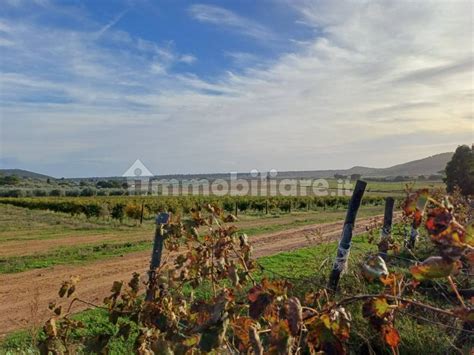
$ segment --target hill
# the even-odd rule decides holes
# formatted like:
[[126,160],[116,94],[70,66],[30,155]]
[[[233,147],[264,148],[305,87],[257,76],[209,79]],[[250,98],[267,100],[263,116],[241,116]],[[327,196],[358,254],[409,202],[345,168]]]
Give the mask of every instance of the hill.
[[0,169],[0,175],[7,176],[15,175],[16,176],[23,178],[29,178],[43,180],[52,179],[50,180],[56,179],[52,177],[47,175],[37,173],[26,170],[20,169]]
[[[437,174],[446,167],[447,162],[451,159],[453,152],[447,152],[393,166],[386,168],[376,168],[359,166],[355,166],[349,169],[318,170],[302,171],[279,171],[277,178],[332,178],[336,174],[348,176],[352,174],[359,174],[365,177],[385,177],[408,176],[412,177],[422,175],[427,176]],[[207,174],[173,174],[156,176],[156,178],[167,179],[187,180],[194,179],[229,179],[229,173],[209,173]],[[43,180],[50,179],[52,180],[56,178],[45,175],[21,169],[0,169],[0,174],[7,175],[15,175],[25,178],[31,178]],[[95,181],[107,179],[123,179],[123,177],[114,176],[116,177],[102,177],[74,178],[66,179],[72,181]],[[239,173],[238,176],[244,179],[250,178],[250,173]]]
[[328,178],[332,177],[336,174],[344,175],[359,174],[365,177],[385,177],[410,176],[410,177],[423,175],[425,176],[434,175],[445,169],[447,162],[451,160],[453,153],[451,152],[437,154],[429,157],[400,164],[385,168],[375,168],[359,166],[355,166],[349,169],[325,170],[303,171],[293,171],[279,172],[278,177],[283,178]]
[[421,159],[401,164],[396,165],[388,168],[382,169],[377,169],[376,174],[382,173],[382,175],[376,175],[379,176],[396,176],[400,175],[405,176],[413,176],[424,175],[439,174],[439,171],[444,170],[447,163],[452,159],[453,153],[451,152],[434,155],[423,159]]

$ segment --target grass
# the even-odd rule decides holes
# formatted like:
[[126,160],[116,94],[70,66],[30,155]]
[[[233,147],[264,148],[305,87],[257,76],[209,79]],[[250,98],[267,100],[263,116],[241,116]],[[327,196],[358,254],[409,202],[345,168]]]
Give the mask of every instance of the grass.
[[[0,224],[0,248],[3,241],[17,240],[20,252],[22,243],[27,243],[27,240],[36,240],[49,239],[53,237],[57,240],[64,238],[70,239],[80,235],[93,235],[98,232],[96,242],[56,248],[54,243],[45,243],[46,251],[27,255],[14,255],[0,258],[0,274],[21,272],[33,269],[47,268],[58,265],[84,264],[99,260],[115,257],[133,252],[150,250],[154,226],[150,223],[142,227],[127,227],[114,233],[112,226],[104,226],[99,230],[95,229],[94,222],[76,221],[77,217],[44,211],[30,210],[9,206],[0,206],[0,212],[4,211],[8,212],[0,217],[0,222],[7,221],[7,226]],[[283,215],[265,215],[241,216],[241,222],[237,223],[241,231],[251,236],[267,233],[271,233],[311,224],[332,222],[342,220],[345,215],[345,210],[328,210],[315,212],[299,212]],[[361,208],[359,218],[376,215],[383,212],[382,206],[369,206]],[[8,221],[24,220],[29,217],[32,222],[27,226],[19,222],[17,232],[10,229]],[[101,236],[110,236],[114,234],[111,240],[101,241]],[[59,233],[58,229],[65,224],[65,230]],[[69,228],[72,224],[74,229]],[[83,223],[87,223],[84,227]]]
[[[300,296],[309,290],[317,290],[325,286],[337,246],[334,242],[258,259],[259,264],[263,266],[263,270],[254,274],[255,278],[260,279],[264,277],[273,278],[286,278],[294,285],[293,293]],[[456,335],[451,329],[445,327],[441,324],[435,324],[402,314],[397,317],[395,324],[401,335],[400,354],[444,354],[453,353],[454,349],[451,345]],[[339,298],[361,293],[376,293],[380,291],[382,286],[378,284],[367,284],[359,277],[358,266],[366,252],[376,251],[376,246],[368,242],[367,235],[353,238],[353,243],[348,272],[341,278]],[[352,332],[348,343],[351,353],[368,353],[370,348],[378,354],[391,354],[390,350],[382,343],[378,334],[373,330],[362,316],[360,302],[347,307],[352,315]],[[96,309],[79,313],[75,318],[81,320],[86,324],[86,328],[75,333],[73,337],[78,340],[83,338],[96,341],[103,334],[116,334],[118,328],[110,323],[104,311]],[[34,349],[31,337],[27,332],[16,332],[7,337],[0,346],[0,353],[13,354],[24,352]],[[132,353],[133,339],[137,331],[134,327],[132,339],[126,340],[119,336],[115,335],[111,344],[111,353]],[[418,293],[414,296],[417,300],[446,307],[433,291]],[[84,353],[97,353],[97,343],[86,342]],[[198,297],[207,297],[210,291],[205,287],[194,294]],[[396,258],[388,264],[390,269],[400,267]],[[418,316],[427,317],[424,313],[418,312]],[[421,249],[429,247],[426,245],[420,245]]]
[[[240,231],[249,235],[249,236],[267,233],[277,232],[297,227],[314,224],[336,222],[341,221],[345,218],[346,210],[326,210],[310,213],[295,213],[296,218],[287,223],[282,224],[274,223],[268,223],[251,227],[242,226],[239,230]],[[368,207],[362,206],[357,217],[362,218],[383,214],[383,206],[374,206]],[[279,218],[281,215],[276,215],[275,217]]]
[[118,256],[122,256],[127,253],[150,250],[152,245],[151,240],[143,240],[133,243],[129,242],[119,243],[104,243],[96,245],[86,245],[75,247],[59,248],[51,252],[41,254],[37,254],[18,257],[17,256],[0,259],[0,274],[7,273],[15,273],[35,269],[45,268],[57,265],[66,264],[80,264],[107,258]]
[[0,244],[9,241],[15,241],[38,240],[60,238],[67,235],[85,235],[105,233],[121,233],[136,229],[136,224],[120,224],[114,221],[102,219],[88,219],[82,215],[72,216],[62,213],[57,213],[45,210],[31,210],[4,204],[0,204]]

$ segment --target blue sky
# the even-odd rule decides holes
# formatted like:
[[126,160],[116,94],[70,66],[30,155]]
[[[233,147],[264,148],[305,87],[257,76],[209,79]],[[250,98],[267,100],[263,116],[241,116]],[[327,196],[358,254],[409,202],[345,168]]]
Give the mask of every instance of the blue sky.
[[4,0],[0,5],[0,167],[29,169],[59,177],[120,175],[137,157],[156,174],[243,171],[254,169],[301,170],[345,168],[355,165],[383,167],[455,149],[458,144],[470,144],[473,140],[473,11],[471,2],[421,1],[416,2],[352,1],[153,1],[149,0],[105,1]]

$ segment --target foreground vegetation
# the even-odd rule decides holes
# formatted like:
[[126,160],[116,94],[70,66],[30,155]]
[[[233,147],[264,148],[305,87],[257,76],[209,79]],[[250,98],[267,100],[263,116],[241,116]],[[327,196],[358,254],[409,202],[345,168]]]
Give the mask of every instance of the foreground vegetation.
[[[67,309],[52,303],[51,308],[55,315],[47,321],[41,334],[33,336],[34,350],[38,340],[41,349],[60,352],[165,353],[234,353],[238,352],[269,353],[344,353],[348,351],[360,353],[451,353],[455,351],[468,351],[472,345],[472,304],[459,293],[461,288],[472,287],[468,272],[472,266],[473,226],[466,223],[469,213],[462,201],[441,202],[422,191],[409,197],[404,207],[407,218],[413,219],[415,229],[424,222],[425,232],[413,251],[403,247],[404,228],[397,228],[388,240],[391,252],[387,262],[377,254],[378,235],[372,234],[355,240],[349,269],[344,276],[337,293],[325,287],[336,245],[329,244],[254,261],[250,256],[251,249],[246,236],[237,232],[234,227],[222,224],[221,212],[217,206],[208,206],[208,213],[195,211],[192,220],[165,225],[161,231],[167,249],[174,250],[186,245],[190,248],[174,260],[165,260],[170,270],[158,269],[148,285],[147,302],[140,295],[142,286],[136,274],[129,283],[115,282],[110,295],[96,310],[76,316],[69,315]],[[58,294],[64,300],[81,301],[74,298],[75,289],[81,285],[75,277],[63,284]],[[25,346],[26,338],[17,336],[6,340],[4,350]],[[207,232],[201,234],[199,227],[209,227]],[[233,221],[233,216],[226,216],[223,221]]]
[[[319,290],[325,287],[331,264],[331,256],[335,254],[337,243],[330,243],[258,259],[259,270],[254,272],[254,279],[259,282],[264,278],[271,279],[286,279],[293,284],[293,294],[302,296],[306,293]],[[459,325],[443,321],[435,314],[428,314],[419,310],[411,310],[399,314],[396,325],[401,337],[399,352],[403,354],[444,354],[456,352],[453,346],[457,336]],[[85,327],[73,330],[70,337],[71,343],[76,344],[75,351],[86,353],[100,353],[102,345],[100,339],[110,337],[108,348],[110,353],[121,354],[133,353],[139,330],[137,326],[125,317],[119,318],[118,324],[111,322],[107,310],[96,308],[72,316],[72,319],[82,322]],[[381,286],[367,285],[360,280],[359,269],[361,261],[366,253],[375,251],[376,247],[370,240],[369,234],[354,239],[353,251],[350,259],[348,272],[341,282],[340,289],[341,297],[350,294],[361,294],[378,291]],[[352,305],[347,308],[352,316],[352,326],[354,330],[348,344],[350,351],[356,353],[389,353],[378,335],[371,330],[363,316],[359,305]],[[26,353],[37,354],[36,341],[44,340],[46,336],[45,331],[32,329],[12,334],[4,340],[0,347],[0,353],[11,354]],[[420,288],[416,295],[418,300],[437,306],[445,306],[445,300],[439,290],[450,297],[450,301],[455,302],[445,283],[429,285],[425,288]],[[392,258],[388,264],[390,268],[401,269],[408,263],[401,258],[412,259],[408,253],[401,253],[398,258]],[[212,298],[208,284],[195,291],[195,297]],[[124,322],[132,327],[128,336],[120,333],[120,326]],[[418,248],[425,254],[429,254],[430,246],[427,241],[422,241]],[[80,281],[77,287],[81,287]]]

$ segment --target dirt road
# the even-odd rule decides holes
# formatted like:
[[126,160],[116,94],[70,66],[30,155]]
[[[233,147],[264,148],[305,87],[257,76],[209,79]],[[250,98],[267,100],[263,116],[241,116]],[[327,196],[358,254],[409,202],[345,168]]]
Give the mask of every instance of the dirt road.
[[[51,314],[47,308],[48,302],[57,301],[57,292],[62,281],[74,275],[80,276],[81,280],[78,286],[77,296],[84,300],[95,303],[101,303],[104,297],[108,295],[113,281],[118,280],[129,280],[133,272],[138,272],[144,277],[149,263],[150,251],[126,254],[125,256],[94,262],[86,265],[76,266],[59,266],[47,269],[38,269],[20,273],[0,275],[0,337],[5,336],[9,332],[23,328],[38,326]],[[254,236],[250,238],[254,248],[254,257],[260,257],[274,254],[284,251],[289,251],[309,246],[337,240],[341,233],[343,221],[339,222],[312,225],[295,228],[275,233]],[[359,219],[354,233],[361,233],[365,231],[367,226],[375,217]],[[74,312],[86,309],[84,305],[77,304],[73,308]],[[376,219],[380,221],[382,217],[377,215]]]

